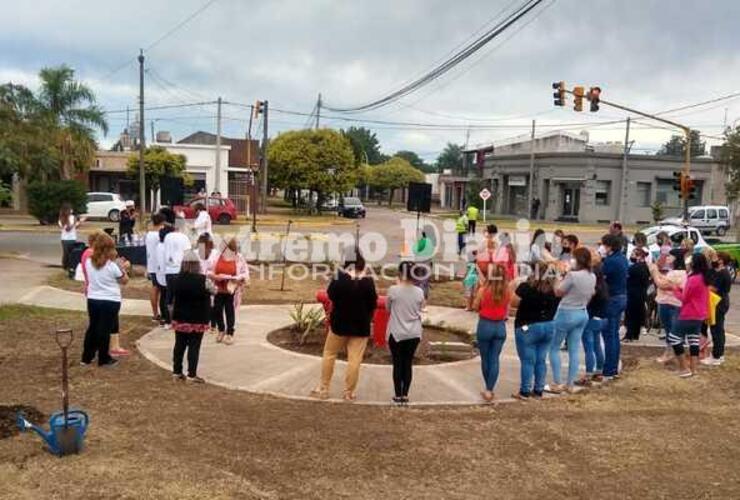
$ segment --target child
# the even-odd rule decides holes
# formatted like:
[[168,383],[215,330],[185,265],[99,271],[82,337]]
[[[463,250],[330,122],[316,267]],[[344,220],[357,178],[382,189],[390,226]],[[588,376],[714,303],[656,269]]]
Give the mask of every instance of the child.
[[472,250],[472,260],[467,263],[466,275],[463,280],[465,303],[465,311],[472,311],[472,307],[476,289],[478,282],[478,269],[476,263],[477,250]]

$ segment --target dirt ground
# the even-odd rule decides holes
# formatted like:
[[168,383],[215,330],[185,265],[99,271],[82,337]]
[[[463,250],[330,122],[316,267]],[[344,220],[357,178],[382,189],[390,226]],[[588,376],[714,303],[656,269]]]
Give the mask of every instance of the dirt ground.
[[[292,279],[290,273],[286,274],[284,289],[281,292],[281,275],[279,271],[270,276],[266,271],[262,276],[253,275],[243,296],[242,304],[276,304],[305,302],[310,303],[316,302],[316,292],[320,289],[325,289],[328,284],[324,279],[300,279],[302,275],[297,273],[293,274],[297,279]],[[460,281],[445,281],[432,283],[429,301],[432,305],[459,307],[463,306],[463,288]],[[123,298],[146,300],[149,298],[150,283],[142,277],[134,277],[122,289]],[[49,278],[48,284],[57,288],[81,293],[83,289],[82,283],[68,278],[64,272],[59,271]],[[383,294],[394,282],[385,280],[379,278],[376,282],[378,293]]]
[[[430,350],[429,342],[451,342],[472,344],[473,338],[469,335],[435,327],[424,326],[422,341],[418,347],[414,361],[414,365],[429,365],[471,359],[477,354],[473,349],[455,354],[441,349]],[[301,342],[300,333],[295,331],[293,327],[289,327],[273,331],[267,336],[267,340],[273,344],[287,350],[321,357],[326,337],[326,328],[322,327],[313,331]],[[369,364],[392,365],[392,360],[388,347],[376,347],[373,342],[368,342],[363,359],[363,363]],[[342,352],[337,357],[341,360],[346,360],[346,353]]]
[[[89,411],[92,420],[87,439],[88,448],[82,455],[60,459],[43,452],[39,438],[29,434],[0,439],[0,497],[13,499],[84,498],[146,499],[151,498],[514,498],[739,498],[740,424],[737,401],[740,396],[740,358],[731,354],[722,369],[706,370],[698,378],[682,380],[646,359],[628,363],[634,366],[620,382],[573,396],[537,402],[458,408],[395,408],[291,401],[233,391],[207,385],[193,386],[173,382],[168,374],[135,353],[113,369],[83,368],[72,363],[72,405]],[[0,405],[30,405],[48,414],[60,408],[58,351],[48,333],[57,325],[72,326],[79,335],[86,323],[83,315],[13,306],[0,309]],[[127,347],[151,326],[144,319],[122,318],[123,337]],[[73,362],[79,354],[79,337],[73,348]]]

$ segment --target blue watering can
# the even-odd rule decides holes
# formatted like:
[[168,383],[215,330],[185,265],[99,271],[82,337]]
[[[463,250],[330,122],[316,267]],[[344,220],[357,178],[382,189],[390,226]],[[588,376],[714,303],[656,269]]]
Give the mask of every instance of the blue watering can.
[[63,411],[52,414],[49,420],[49,431],[47,432],[42,428],[28,421],[21,412],[17,412],[16,423],[21,432],[31,430],[37,433],[46,443],[50,452],[60,456],[79,453],[84,448],[84,437],[90,421],[88,414],[80,409],[69,410],[67,349],[72,344],[73,334],[71,329],[56,330],[55,340],[62,350],[62,389]]
[[18,412],[16,421],[20,430],[23,432],[31,430],[37,433],[46,443],[50,452],[56,455],[61,456],[80,453],[84,446],[84,438],[89,422],[89,416],[83,410],[68,410],[65,415],[64,411],[54,413],[50,418],[49,424],[50,430],[47,432],[42,428],[26,420],[22,412]]

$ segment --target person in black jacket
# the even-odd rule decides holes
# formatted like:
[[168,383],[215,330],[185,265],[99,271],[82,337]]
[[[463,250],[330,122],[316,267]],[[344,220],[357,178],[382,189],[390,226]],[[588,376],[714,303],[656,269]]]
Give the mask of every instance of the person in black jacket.
[[646,311],[645,307],[647,299],[647,290],[650,283],[650,272],[645,260],[647,254],[643,249],[636,247],[632,252],[630,259],[631,264],[628,269],[627,276],[627,303],[625,313],[625,319],[626,333],[624,339],[627,342],[633,342],[639,340],[641,329],[645,323]]
[[311,392],[311,396],[325,399],[329,398],[329,389],[338,352],[346,348],[348,364],[345,377],[344,400],[353,402],[356,398],[355,391],[359,376],[360,367],[370,333],[370,326],[377,301],[377,295],[373,279],[365,274],[365,261],[358,249],[354,249],[345,260],[344,268],[338,271],[327,290],[332,306],[330,317],[330,330],[327,335],[322,358],[321,380],[319,386]]
[[589,320],[584,331],[582,339],[585,355],[586,374],[577,381],[575,385],[587,386],[591,385],[592,381],[601,382],[603,378],[604,353],[602,343],[602,331],[606,324],[606,315],[608,300],[608,289],[601,268],[601,258],[597,252],[592,252],[592,271],[596,277],[595,293],[587,306]]
[[[173,294],[174,300],[172,326],[176,336],[173,354],[173,379],[178,380],[186,380],[193,383],[204,383],[203,379],[197,376],[197,370],[200,348],[204,332],[208,330],[210,318],[211,293],[213,286],[202,273],[200,261],[197,254],[189,250],[184,256],[181,267],[181,271],[173,281]],[[186,349],[188,354],[188,374],[187,380],[183,374],[183,360]]]

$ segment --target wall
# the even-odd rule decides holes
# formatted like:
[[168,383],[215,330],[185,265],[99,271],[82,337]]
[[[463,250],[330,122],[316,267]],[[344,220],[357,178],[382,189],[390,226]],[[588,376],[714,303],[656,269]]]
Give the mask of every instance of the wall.
[[182,144],[178,143],[176,144],[154,144],[165,148],[170,152],[174,154],[183,154],[186,158],[186,170],[190,173],[197,173],[205,175],[207,190],[208,192],[217,191],[221,192],[223,196],[228,196],[228,162],[230,146],[226,145],[221,145],[220,166],[220,172],[219,185],[216,187],[216,176],[214,167],[216,164],[216,145]]

